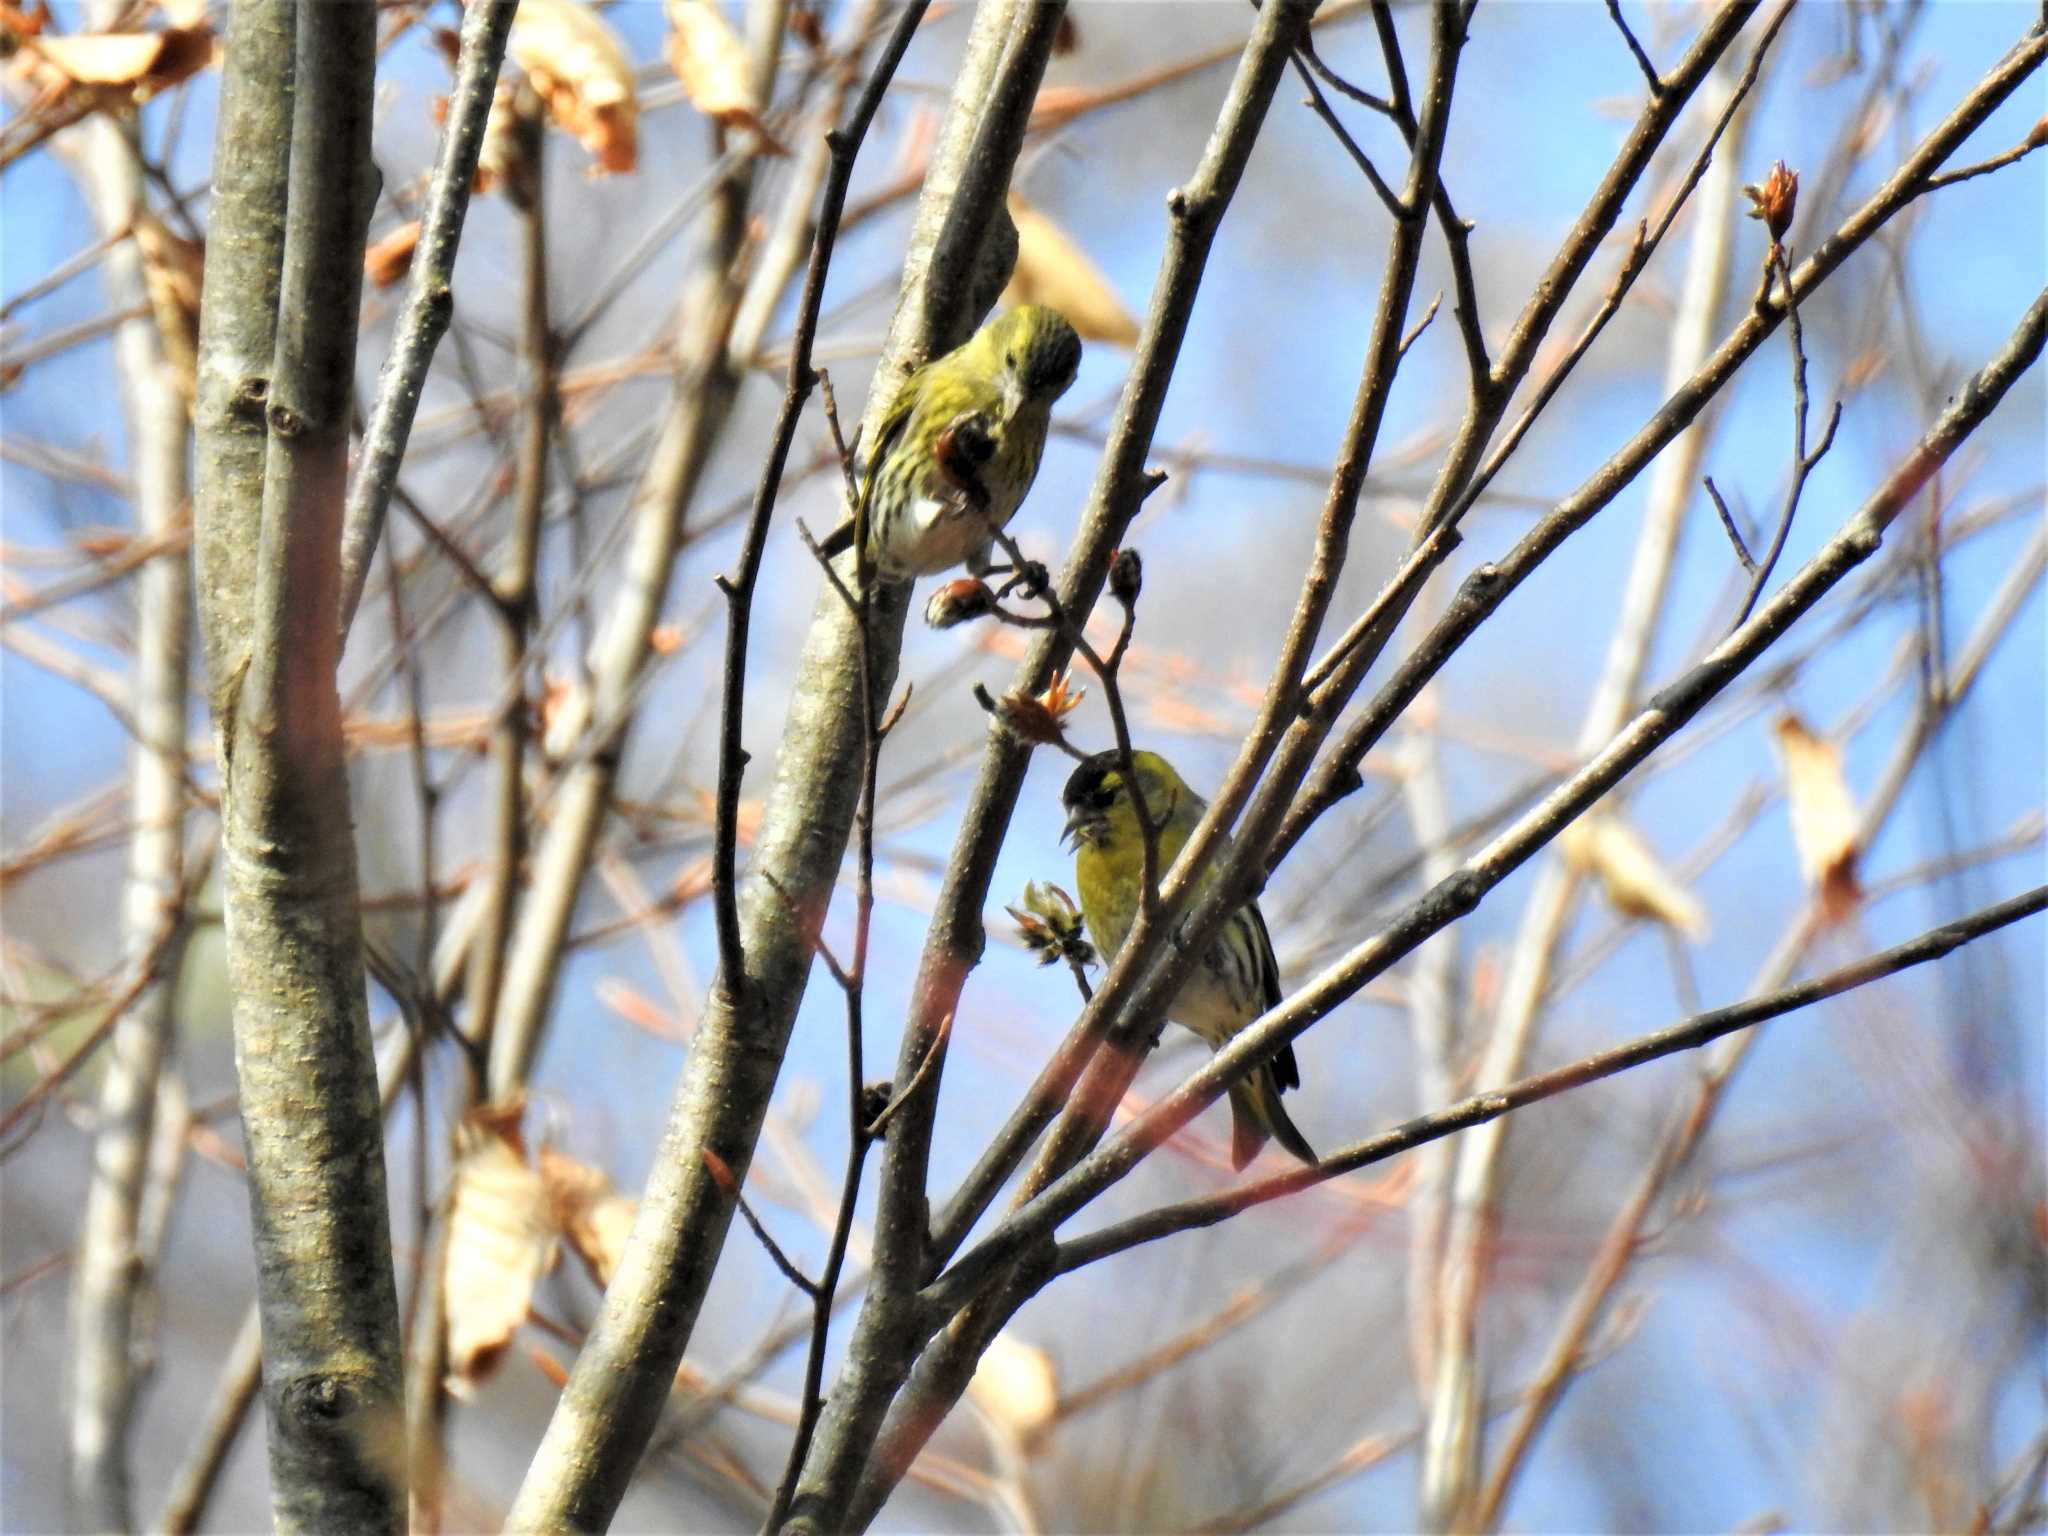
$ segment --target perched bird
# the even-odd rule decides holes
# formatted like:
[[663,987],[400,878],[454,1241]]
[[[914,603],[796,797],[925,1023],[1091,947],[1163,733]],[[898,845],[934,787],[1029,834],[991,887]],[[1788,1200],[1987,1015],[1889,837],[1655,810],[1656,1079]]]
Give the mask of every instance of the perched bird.
[[[1105,956],[1114,958],[1137,920],[1143,885],[1143,834],[1117,752],[1103,752],[1088,759],[1069,777],[1061,798],[1068,814],[1063,837],[1075,846],[1077,887],[1086,927]],[[1267,927],[1256,902],[1246,902],[1229,917],[1167,1011],[1169,1018],[1191,1030],[1215,1050],[1281,999],[1278,970]],[[1299,1086],[1299,1071],[1291,1047],[1287,1047],[1229,1090],[1233,1118],[1232,1163],[1241,1171],[1272,1137],[1303,1162],[1315,1163],[1316,1155],[1281,1107],[1281,1091]],[[1162,757],[1148,751],[1133,751],[1132,760],[1147,818],[1157,827],[1157,862],[1163,875],[1198,825],[1207,805]],[[1205,871],[1196,894],[1214,877]]]
[[896,578],[933,574],[968,561],[983,562],[992,531],[1008,524],[1036,477],[1054,403],[1074,381],[1082,347],[1075,330],[1058,312],[1028,304],[993,317],[961,346],[915,370],[904,380],[869,446],[856,514],[822,542],[828,556],[852,547],[856,528],[864,528],[868,558],[878,572]]

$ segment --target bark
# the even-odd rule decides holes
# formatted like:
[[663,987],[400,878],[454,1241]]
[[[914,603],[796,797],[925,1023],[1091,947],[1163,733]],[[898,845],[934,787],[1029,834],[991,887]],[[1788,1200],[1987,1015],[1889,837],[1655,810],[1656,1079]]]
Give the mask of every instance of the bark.
[[[828,587],[822,590],[797,673],[775,778],[739,901],[744,972],[718,975],[654,1163],[628,1248],[507,1523],[514,1530],[601,1529],[608,1523],[655,1426],[724,1243],[812,963],[815,934],[843,859],[859,789],[864,718],[860,631],[843,601]],[[1017,0],[979,8],[927,178],[906,261],[906,285],[870,398],[882,402],[911,365],[963,339],[999,293],[1015,255],[1003,201],[1022,130],[1022,109],[1008,135],[981,131],[995,100],[1031,100],[1052,38],[1045,7]],[[877,706],[893,687],[909,588],[890,584],[874,593],[868,638]],[[1027,50],[1012,43],[1026,31],[1044,36]],[[516,971],[507,979],[507,1008],[513,1007]],[[707,1154],[731,1172],[714,1178]]]
[[[137,1303],[149,1275],[138,1228],[162,1066],[172,1043],[175,961],[158,965],[113,1032],[99,1095],[92,1170],[80,1232],[71,1321],[69,1395],[70,1493],[73,1522],[82,1529],[127,1530],[133,1525],[127,1458],[131,1408],[139,1382],[134,1326]],[[182,553],[152,559],[137,572],[131,804],[133,821],[122,910],[124,943],[130,963],[139,966],[182,923],[186,702],[192,577]],[[171,538],[187,514],[186,401],[155,324],[146,318],[128,321],[115,333],[115,359],[134,484],[137,536],[148,543]],[[123,126],[102,117],[85,124],[76,167],[102,236],[119,237],[145,210],[140,164]],[[139,254],[133,241],[124,240],[107,254],[105,277],[112,309],[127,310],[146,304]]]
[[339,550],[364,235],[375,184],[368,156],[375,18],[369,7],[252,1],[234,10],[217,144],[214,214],[202,311],[198,530],[202,618],[221,772],[225,922],[257,1268],[274,1520],[280,1530],[399,1530],[405,1511],[399,1344],[377,1087],[368,1029],[354,847],[335,672],[338,659]]

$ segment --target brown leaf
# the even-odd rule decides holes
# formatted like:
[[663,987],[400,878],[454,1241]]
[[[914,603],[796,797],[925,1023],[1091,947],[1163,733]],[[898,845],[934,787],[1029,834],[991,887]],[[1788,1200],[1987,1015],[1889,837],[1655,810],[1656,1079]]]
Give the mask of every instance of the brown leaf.
[[668,0],[667,13],[672,30],[669,45],[669,61],[695,109],[725,125],[751,129],[766,151],[783,156],[789,153],[763,125],[749,78],[750,73],[744,47],[717,5],[710,0]]
[[444,1278],[448,1340],[448,1391],[466,1400],[498,1364],[513,1334],[527,1316],[535,1284],[557,1261],[558,1241],[548,1195],[539,1176],[528,1164],[517,1132],[522,1103],[474,1110],[458,1129],[459,1152],[449,1197]]
[[399,226],[369,246],[365,254],[365,276],[378,288],[388,288],[403,279],[408,272],[421,232],[421,221],[411,220]]
[[631,66],[617,37],[608,24],[579,0],[522,0],[508,40],[508,55],[523,69],[557,125],[572,135],[596,159],[593,174],[624,173],[637,165],[637,100]]
[[37,37],[47,29],[52,18],[46,0],[39,0],[35,6],[26,10],[0,0],[0,31],[17,40]]
[[1018,253],[1011,280],[1003,295],[1003,301],[1012,305],[1030,303],[1044,305],[1064,315],[1083,339],[1104,341],[1127,347],[1134,344],[1139,334],[1137,323],[1121,304],[1107,280],[1084,252],[1051,220],[1012,195],[1009,208],[1018,233]]
[[685,1024],[628,983],[614,978],[607,978],[597,983],[596,994],[599,1000],[631,1024],[658,1039],[679,1043],[688,1041],[690,1032]]
[[1838,747],[1817,737],[1797,716],[1788,713],[1774,722],[1774,738],[1783,763],[1792,833],[1803,877],[1819,899],[1823,922],[1837,923],[1852,913],[1862,897],[1857,875],[1857,812],[1845,776]]
[[[527,144],[519,122],[520,96],[527,94],[524,87],[508,82],[499,83],[487,116],[472,190],[485,194],[502,184],[522,207],[533,169],[528,163]],[[446,99],[437,104],[435,115],[437,124],[446,121]]]
[[1600,880],[1606,900],[1621,914],[1663,924],[1697,943],[1708,935],[1707,917],[1699,901],[1666,869],[1648,843],[1630,825],[1613,815],[1592,813],[1571,824],[1558,839],[1565,860]]
[[195,395],[200,300],[203,281],[204,248],[172,230],[153,214],[138,210],[131,232],[141,261],[146,292],[168,363],[176,375],[178,386],[189,406]]
[[617,1192],[604,1172],[543,1146],[538,1156],[538,1173],[548,1195],[556,1223],[601,1290],[608,1285],[631,1228],[637,1202]]
[[1024,1342],[1006,1330],[997,1334],[978,1362],[968,1389],[971,1400],[1027,1453],[1039,1449],[1056,1416],[1059,1401],[1057,1371],[1047,1352]]
[[78,85],[124,87],[138,103],[206,68],[214,58],[213,35],[209,27],[171,27],[149,32],[92,33],[67,36],[41,35],[30,46],[43,62]]

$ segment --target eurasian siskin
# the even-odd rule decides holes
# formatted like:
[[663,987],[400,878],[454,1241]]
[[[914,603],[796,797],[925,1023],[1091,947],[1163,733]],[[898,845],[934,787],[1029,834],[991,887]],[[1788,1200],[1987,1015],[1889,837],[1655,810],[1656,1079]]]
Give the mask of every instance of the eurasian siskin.
[[[1088,759],[1069,777],[1061,798],[1068,814],[1063,837],[1075,846],[1077,891],[1088,930],[1103,954],[1113,959],[1130,933],[1141,904],[1143,881],[1143,835],[1117,752],[1103,752]],[[1229,917],[1167,1011],[1215,1050],[1281,999],[1277,964],[1264,918],[1255,901],[1244,904]],[[1241,1171],[1271,1137],[1302,1161],[1314,1164],[1316,1155],[1281,1107],[1281,1092],[1299,1085],[1299,1071],[1291,1047],[1286,1047],[1228,1091],[1233,1113],[1232,1162]],[[1162,873],[1172,865],[1200,820],[1207,805],[1160,755],[1137,750],[1131,757],[1148,818],[1157,826],[1157,856]]]
[[1082,347],[1073,327],[1054,310],[1028,304],[991,318],[963,345],[913,371],[901,385],[868,450],[857,513],[822,543],[827,555],[851,547],[856,526],[865,527],[868,559],[881,575],[899,579],[936,573],[985,556],[992,531],[1008,524],[1036,477],[1054,403],[1074,381]]

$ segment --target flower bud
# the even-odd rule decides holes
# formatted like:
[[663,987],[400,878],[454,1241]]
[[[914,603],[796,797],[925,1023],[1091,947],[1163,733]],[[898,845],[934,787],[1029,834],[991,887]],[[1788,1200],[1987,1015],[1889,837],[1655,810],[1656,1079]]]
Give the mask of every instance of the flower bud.
[[1781,159],[1773,165],[1772,170],[1761,185],[1747,185],[1742,189],[1752,202],[1748,216],[1764,221],[1774,243],[1782,242],[1792,224],[1796,210],[1798,173],[1790,171]]
[[943,630],[987,616],[996,609],[996,598],[985,582],[974,578],[960,578],[943,584],[930,596],[925,611],[925,622],[933,629]]
[[1085,935],[1083,918],[1071,895],[1052,883],[1029,882],[1024,890],[1022,907],[1005,908],[1017,923],[1020,940],[1045,966],[1066,959],[1086,965],[1095,962],[1094,950]]
[[1113,597],[1127,609],[1134,604],[1142,588],[1142,562],[1136,548],[1122,548],[1112,554],[1108,575],[1108,586]]

